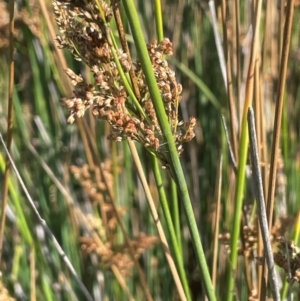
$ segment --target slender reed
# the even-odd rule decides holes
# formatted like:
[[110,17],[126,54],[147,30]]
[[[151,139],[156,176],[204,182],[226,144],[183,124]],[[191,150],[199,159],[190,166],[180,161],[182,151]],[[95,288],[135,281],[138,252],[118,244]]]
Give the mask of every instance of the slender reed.
[[226,65],[225,61],[226,62],[220,36],[218,29],[217,22],[215,5],[214,1],[210,0],[208,3],[211,15],[211,21],[213,28],[216,45],[217,50],[219,59],[222,76],[224,82],[224,86],[226,87],[226,90],[228,85],[227,83],[228,79],[227,78]]
[[270,164],[270,171],[268,192],[267,205],[267,213],[269,225],[269,228],[271,228],[272,222],[274,202],[275,187],[276,181],[277,166],[279,145],[280,141],[281,126],[282,118],[282,114],[284,99],[285,86],[287,71],[287,65],[288,61],[291,38],[292,23],[294,14],[294,0],[289,0],[287,7],[283,41],[283,46],[280,66],[279,83],[277,97],[275,114],[274,119],[274,126],[272,144],[272,150]]
[[[176,231],[174,226],[175,222],[179,223],[179,221],[172,220],[168,203],[165,191],[163,184],[162,177],[159,164],[156,158],[152,154],[151,156],[152,165],[156,183],[158,189],[160,201],[163,211],[164,216],[170,236],[171,243],[175,259],[185,293],[188,300],[191,300],[191,296],[188,284],[188,282],[185,270],[182,256],[182,252],[180,242],[180,231]],[[176,198],[172,198],[172,202],[176,202]],[[170,206],[177,206],[175,203]],[[177,195],[177,188],[175,192]],[[176,184],[174,184],[174,185],[176,189]]]
[[255,190],[255,194],[258,205],[258,214],[262,235],[264,246],[266,260],[268,265],[268,269],[270,274],[270,281],[273,298],[276,301],[280,301],[280,297],[277,280],[276,279],[276,274],[273,255],[270,239],[270,237],[266,212],[264,195],[263,190],[262,178],[260,168],[258,152],[257,147],[257,141],[255,128],[255,124],[254,113],[252,107],[249,107],[248,116],[250,148],[253,176]]
[[[268,190],[267,205],[267,214],[269,229],[271,229],[273,216],[274,200],[276,180],[277,170],[277,164],[279,156],[279,150],[281,127],[282,118],[282,114],[284,99],[285,86],[287,71],[287,65],[288,61],[291,38],[292,23],[294,14],[294,0],[289,0],[287,6],[285,25],[284,27],[283,44],[281,57],[279,79],[279,83],[277,95],[276,107],[274,119],[273,135],[272,144],[272,149],[270,163],[270,169]],[[263,272],[265,272],[266,283],[267,282],[268,276],[267,271],[265,271],[265,264],[263,267]]]
[[222,170],[223,156],[221,155],[220,157],[217,175],[216,188],[215,187],[216,194],[216,198],[215,196],[216,202],[216,206],[215,213],[216,211],[215,217],[214,234],[213,253],[212,274],[212,282],[214,286],[215,287],[216,287],[217,275],[217,264],[219,245],[219,226],[220,216],[221,198],[222,178]]
[[[13,128],[13,101],[14,79],[14,57],[13,59],[14,51],[14,36],[13,38],[14,30],[14,4],[15,6],[14,0],[10,0],[9,3],[9,47],[8,51],[9,55],[9,72],[8,95],[8,105],[7,128],[7,138],[6,145],[9,153],[11,150],[11,146],[13,134],[12,130]],[[2,256],[2,251],[4,235],[5,224],[6,214],[6,209],[8,194],[8,185],[10,170],[10,165],[11,163],[9,159],[8,154],[6,160],[6,165],[3,183],[2,201],[1,206],[0,229],[0,263]]]
[[169,162],[168,162],[171,173],[178,187],[180,197],[182,201],[187,221],[195,250],[196,256],[202,275],[205,289],[209,300],[216,300],[207,264],[194,215],[190,200],[186,183],[182,168],[179,159],[178,154],[170,126],[164,110],[163,104],[151,65],[146,46],[144,41],[135,6],[132,0],[123,1],[124,6],[132,32],[138,54],[141,59],[141,63],[149,89],[150,94],[152,99],[159,123],[167,143],[169,158]]
[[129,146],[132,154],[133,159],[135,163],[138,174],[146,195],[150,209],[151,214],[157,228],[159,235],[164,251],[167,260],[169,265],[181,300],[187,300],[184,290],[182,285],[175,265],[171,254],[165,234],[163,229],[153,200],[151,194],[145,175],[142,168],[142,165],[135,147],[132,141],[128,141]]
[[240,114],[241,110],[240,109],[241,103],[240,103],[241,83],[241,61],[240,40],[240,12],[240,4],[239,0],[235,0],[235,6],[234,4],[235,9],[235,13],[234,14],[235,18],[234,23],[235,21],[235,27],[236,55],[236,65],[237,91],[237,97],[236,95],[237,103],[237,115],[238,123],[240,123],[241,119]]
[[232,73],[230,53],[227,34],[228,28],[227,30],[226,18],[227,14],[226,13],[226,4],[224,0],[222,0],[222,5],[221,3],[222,11],[222,20],[223,28],[224,44],[224,48],[226,60],[226,77],[227,75],[226,87],[228,98],[228,104],[230,116],[230,122],[231,126],[230,126],[232,141],[234,155],[236,160],[238,160],[237,132],[236,129],[238,124],[236,108],[236,106],[233,94],[233,84]]
[[256,4],[255,18],[253,35],[251,49],[251,57],[248,70],[245,99],[243,114],[239,155],[237,179],[235,194],[235,202],[233,224],[231,236],[230,252],[230,261],[231,267],[228,271],[227,293],[226,300],[231,301],[233,297],[234,284],[233,273],[237,267],[237,254],[238,242],[240,234],[240,227],[243,199],[245,184],[246,164],[248,148],[247,119],[247,115],[248,109],[252,102],[254,81],[254,70],[257,57],[257,46],[259,34],[259,28],[261,16],[261,11],[262,1],[258,0]]
[[[154,175],[159,194],[160,201],[163,211],[169,233],[170,233],[171,243],[175,260],[180,277],[182,282],[187,300],[191,301],[191,295],[190,290],[188,284],[187,276],[184,268],[184,264],[182,254],[181,238],[179,214],[178,209],[178,205],[177,188],[175,182],[171,179],[172,198],[173,220],[172,220],[169,207],[170,205],[167,201],[165,190],[163,184],[162,177],[159,165],[158,159],[151,154],[151,158]],[[157,38],[159,42],[162,42],[164,37],[163,30],[162,9],[160,0],[155,0],[154,4],[154,8],[156,24]],[[176,232],[175,230],[175,226],[176,224]]]

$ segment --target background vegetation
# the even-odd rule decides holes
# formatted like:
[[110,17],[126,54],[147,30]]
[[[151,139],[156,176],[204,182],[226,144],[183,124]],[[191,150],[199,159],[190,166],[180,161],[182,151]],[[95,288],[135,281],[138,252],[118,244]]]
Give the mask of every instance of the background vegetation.
[[[108,123],[94,118],[90,110],[72,125],[67,124],[68,111],[59,103],[62,97],[71,97],[73,88],[64,71],[67,67],[91,82],[92,76],[87,66],[75,60],[69,52],[58,50],[55,38],[58,31],[50,2],[36,1],[19,1],[15,3],[14,57],[13,123],[11,153],[20,174],[41,216],[46,222],[94,300],[180,300],[179,295],[156,228],[127,141],[115,142],[105,138],[112,132]],[[164,36],[169,38],[173,45],[173,55],[166,58],[183,88],[179,114],[184,121],[196,116],[195,138],[185,146],[181,159],[207,263],[217,300],[256,300],[263,299],[262,267],[258,263],[263,249],[258,229],[249,158],[246,169],[247,175],[240,215],[236,215],[237,201],[237,173],[230,155],[222,115],[227,126],[233,154],[239,166],[239,151],[242,147],[242,116],[249,83],[248,69],[253,55],[252,40],[259,1],[215,1],[216,20],[212,15],[211,2],[186,0],[174,1],[161,1]],[[281,83],[285,84],[280,141],[280,155],[276,163],[276,185],[271,232],[271,240],[277,263],[287,270],[277,269],[278,285],[282,298],[298,298],[298,250],[288,241],[293,240],[297,246],[299,231],[299,202],[298,198],[300,170],[299,39],[299,7],[295,2],[287,74],[280,77],[281,55],[284,44],[284,26],[290,2],[280,1],[266,1],[262,6],[253,78],[253,105],[256,116],[256,126],[265,198],[267,199],[274,126],[280,121],[274,118]],[[14,172],[11,172],[8,187],[8,200],[1,258],[1,300],[85,300],[86,296],[32,210]],[[189,289],[183,286],[188,300],[204,300],[205,289],[203,285],[202,268],[197,262],[184,208],[168,171],[159,164],[180,254],[183,261]],[[9,4],[0,0],[0,129],[5,140],[8,136],[9,60]],[[158,191],[159,186],[155,180],[153,158],[144,148],[136,144],[146,179],[174,258],[174,251]],[[152,42],[159,34],[156,1],[135,1],[146,43]],[[238,249],[233,251],[240,255],[235,264],[229,251],[236,220],[240,228]],[[126,17],[125,8],[121,5],[120,10],[132,56],[137,57],[135,45]],[[6,155],[1,144],[0,161],[1,183],[5,183],[5,165]],[[111,25],[114,36],[118,36],[116,24],[112,20]],[[217,35],[221,41],[219,54],[217,50]],[[227,279],[235,279],[232,290]],[[277,239],[282,236],[278,250]]]

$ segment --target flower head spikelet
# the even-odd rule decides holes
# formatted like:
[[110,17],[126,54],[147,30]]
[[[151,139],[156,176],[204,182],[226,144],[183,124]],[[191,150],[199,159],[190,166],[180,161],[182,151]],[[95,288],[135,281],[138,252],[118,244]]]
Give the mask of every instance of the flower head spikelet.
[[[158,157],[163,162],[167,162],[166,141],[163,132],[160,127],[141,65],[138,60],[131,62],[125,52],[121,49],[114,49],[109,23],[113,16],[113,6],[118,5],[118,1],[112,1],[109,5],[106,1],[52,0],[57,23],[61,33],[57,38],[58,46],[69,50],[77,60],[81,60],[89,67],[94,79],[93,83],[87,83],[81,75],[77,75],[71,70],[67,68],[66,73],[74,87],[73,96],[69,98],[63,98],[62,102],[69,110],[68,122],[72,123],[75,119],[84,116],[85,111],[90,108],[94,117],[106,120],[111,126],[112,131],[108,138],[117,141],[128,139],[137,141]],[[173,55],[172,44],[169,39],[165,38],[159,44],[155,39],[147,47],[153,70],[162,98],[165,111],[168,117],[174,139],[179,153],[183,150],[182,144],[191,140],[194,136],[195,119],[191,118],[186,122],[178,121],[178,109],[181,98],[182,86],[176,80],[175,72],[169,66],[165,56]],[[138,103],[133,103],[120,71],[125,73],[131,70],[135,72],[139,94]]]

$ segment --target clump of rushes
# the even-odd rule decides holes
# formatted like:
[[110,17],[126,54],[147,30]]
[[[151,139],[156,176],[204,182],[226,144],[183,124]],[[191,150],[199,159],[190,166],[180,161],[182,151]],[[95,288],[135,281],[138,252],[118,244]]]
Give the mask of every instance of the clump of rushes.
[[[117,47],[108,25],[113,16],[112,11],[112,5],[117,5],[116,1],[110,5],[104,1],[64,1],[52,0],[57,23],[63,35],[56,37],[60,48],[65,48],[71,51],[77,60],[81,60],[88,66],[94,77],[94,83],[87,83],[81,75],[77,75],[70,69],[65,70],[75,88],[73,97],[62,99],[62,103],[68,108],[70,113],[68,122],[72,123],[77,118],[82,117],[87,109],[91,108],[95,117],[108,121],[113,131],[108,138],[112,140],[119,141],[126,139],[130,139],[140,143],[161,160],[164,165],[168,166],[168,159],[165,138],[159,124],[141,66],[140,62],[128,60],[128,55]],[[169,67],[164,56],[172,54],[172,44],[166,37],[160,44],[155,39],[148,47],[148,52],[169,121],[179,155],[183,150],[182,143],[189,142],[194,136],[195,118],[191,118],[186,122],[178,121],[178,108],[181,98],[182,86],[176,82],[175,73]],[[131,85],[126,85],[129,81],[127,74],[130,70],[134,70],[139,92],[138,97],[132,93]]]

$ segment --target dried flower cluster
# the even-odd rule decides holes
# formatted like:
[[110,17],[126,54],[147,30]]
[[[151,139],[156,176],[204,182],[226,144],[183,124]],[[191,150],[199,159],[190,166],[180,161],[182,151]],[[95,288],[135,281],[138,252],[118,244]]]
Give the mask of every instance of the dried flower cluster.
[[276,264],[284,270],[287,276],[287,280],[290,282],[300,282],[300,248],[294,245],[293,241],[286,241],[283,237],[279,237],[278,240],[278,252],[274,253],[274,260]]
[[[100,203],[104,201],[103,195],[107,190],[106,186],[102,179],[99,178],[96,180],[95,172],[92,172],[87,164],[82,165],[84,166],[79,167],[74,165],[70,167],[71,172],[74,176],[85,192],[88,200],[92,203]],[[111,173],[111,161],[107,160],[106,162],[102,164],[102,168],[104,175],[106,178],[107,185],[109,185],[109,188],[112,189],[113,181],[113,177]]]
[[[90,69],[94,78],[94,84],[87,83],[81,75],[76,75],[70,68],[66,72],[74,87],[74,96],[70,98],[63,98],[63,104],[69,109],[70,115],[67,122],[72,123],[76,117],[82,117],[87,109],[91,108],[94,116],[108,121],[112,128],[112,132],[109,138],[116,141],[127,139],[138,141],[145,147],[158,156],[162,162],[167,162],[166,149],[166,142],[158,121],[141,66],[139,60],[129,64],[128,55],[121,50],[115,48],[109,25],[112,15],[112,7],[104,1],[64,1],[52,0],[57,23],[62,34],[57,39],[60,48],[66,48],[72,52],[76,58],[82,60]],[[164,57],[172,54],[172,44],[168,39],[164,39],[160,44],[155,41],[148,45],[148,51],[154,72],[161,94],[166,112],[172,129],[178,152],[182,152],[182,144],[191,140],[194,136],[195,119],[193,118],[186,122],[178,121],[178,107],[181,97],[182,86],[176,82],[175,74],[169,67]],[[140,95],[136,101],[129,97],[129,91],[125,87],[126,76],[121,76],[130,70],[134,70]],[[128,80],[127,87],[131,86]]]
[[[107,193],[107,188],[105,183],[98,177],[89,168],[86,164],[81,167],[75,166],[71,166],[71,171],[75,178],[78,182],[83,190],[85,196],[85,200],[89,201],[91,203],[96,206],[100,205],[101,209],[102,217],[106,221],[107,227],[106,231],[112,232],[116,230],[117,224],[117,220],[115,211],[111,203],[105,201],[105,196]],[[103,173],[106,178],[106,182],[109,188],[112,192],[113,178],[111,171],[111,161],[107,161],[103,166]],[[126,214],[126,209],[118,206],[117,211],[120,216]],[[102,230],[98,232],[103,232]]]
[[[258,236],[257,219],[254,219],[252,224],[244,226],[242,231],[243,239],[243,244],[240,245],[238,251],[239,255],[246,255],[253,258],[255,257],[252,255],[256,253]],[[272,227],[271,231],[270,240],[271,238],[271,243],[275,244],[278,237],[281,237],[291,228],[294,221],[291,217],[280,217]],[[219,237],[220,241],[230,250],[230,233],[226,233],[224,234],[220,234]],[[252,210],[250,206],[247,210]]]
[[[93,253],[98,255],[102,265],[107,268],[109,268],[113,265],[117,267],[124,277],[131,277],[131,271],[134,265],[134,261],[129,254],[129,251],[126,245],[116,246],[111,245],[111,243],[106,243],[100,246],[91,238],[83,237],[80,240],[82,245],[82,249],[84,253],[88,254]],[[146,250],[152,247],[158,243],[158,238],[153,236],[147,236],[141,232],[138,237],[131,241],[132,247],[135,253],[134,255],[137,260],[144,252]]]
[[[90,170],[87,165],[81,166],[83,167],[72,166],[71,171],[82,188],[86,197],[86,199],[96,206],[101,206],[102,220],[105,220],[105,223],[100,220],[90,215],[88,217],[89,220],[98,234],[99,241],[95,241],[94,237],[86,236],[82,236],[80,239],[82,251],[86,254],[94,253],[98,255],[100,262],[104,267],[109,268],[113,265],[117,267],[124,277],[129,277],[131,274],[131,270],[134,264],[133,260],[126,245],[116,245],[115,243],[118,230],[118,222],[114,208],[110,202],[105,202],[104,196],[107,190],[103,182],[96,177],[95,173]],[[153,247],[158,241],[157,237],[140,233],[138,237],[131,241],[131,245],[135,253],[133,254],[137,260],[143,252],[149,248]],[[107,178],[107,182],[112,185],[110,168],[111,166],[110,162],[106,162],[105,166],[103,166],[103,172]],[[125,214],[126,210],[122,207],[117,209],[119,215]]]
[[[242,234],[243,236],[243,244],[239,245],[238,252],[239,255],[243,255],[246,254],[251,257],[251,253],[257,246],[257,230],[255,226],[245,226],[244,225]],[[225,244],[226,249],[230,252],[230,233],[219,234],[219,239],[224,246]]]

